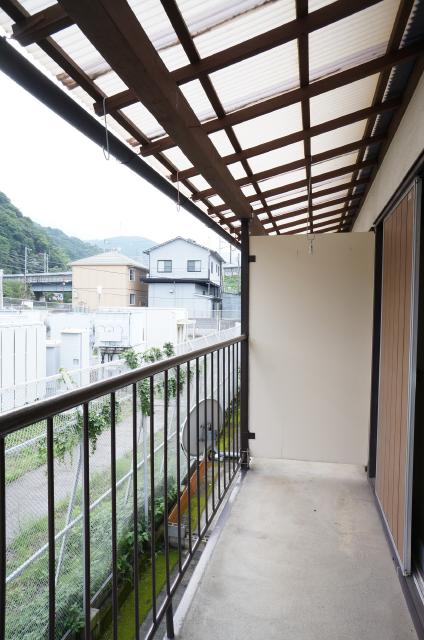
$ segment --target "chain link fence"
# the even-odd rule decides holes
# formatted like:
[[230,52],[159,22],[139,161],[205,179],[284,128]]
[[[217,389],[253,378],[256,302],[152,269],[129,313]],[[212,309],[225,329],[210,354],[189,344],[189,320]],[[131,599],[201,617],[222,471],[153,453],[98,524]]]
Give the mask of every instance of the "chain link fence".
[[[48,575],[46,441],[46,424],[42,421],[6,438],[7,571],[6,590],[7,605],[6,640],[40,640],[46,637],[48,618]],[[54,420],[55,472],[56,588],[56,636],[58,640],[71,636],[83,623],[83,539],[81,437],[81,409],[77,408],[57,416]],[[90,403],[89,422],[91,447],[90,464],[91,594],[94,618],[108,600],[111,575],[111,468],[110,401],[108,396]],[[133,489],[132,449],[133,441],[132,388],[123,388],[116,393],[117,501],[118,550],[121,563],[125,561],[125,548],[132,543]],[[149,517],[150,457],[149,417],[141,414],[142,381],[139,385],[137,413],[137,440],[138,502],[141,520],[146,522]],[[190,388],[191,408],[196,402],[195,380],[191,378],[180,392],[180,425],[176,421],[176,399],[170,401],[168,412],[168,485],[175,486],[177,429],[183,429],[187,415],[187,389]],[[155,379],[154,424],[154,484],[160,497],[163,485],[164,413],[163,380]],[[212,381],[208,374],[205,388],[203,374],[204,360],[200,358],[199,402],[211,396],[212,388],[214,397],[221,397],[217,377]],[[187,458],[181,452],[181,477],[186,476]],[[227,389],[228,375],[233,376],[231,368],[220,382]],[[100,637],[104,640],[109,640],[109,632],[105,631]]]

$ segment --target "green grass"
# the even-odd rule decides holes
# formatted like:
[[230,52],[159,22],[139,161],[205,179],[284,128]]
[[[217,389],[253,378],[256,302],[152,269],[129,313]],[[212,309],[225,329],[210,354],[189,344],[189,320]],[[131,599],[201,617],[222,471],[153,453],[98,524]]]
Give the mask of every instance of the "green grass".
[[[141,576],[139,580],[139,609],[140,623],[146,618],[152,607],[152,567],[150,561],[146,561],[142,563],[141,572]],[[119,640],[134,640],[134,619],[135,611],[134,592],[131,591],[119,609],[118,634]],[[164,552],[159,552],[156,556],[156,596],[160,593],[164,586],[166,581],[166,571],[165,556]],[[170,547],[169,552],[170,572],[175,567],[178,561],[178,551]],[[112,629],[110,625],[101,636],[101,640],[109,640],[112,636]]]

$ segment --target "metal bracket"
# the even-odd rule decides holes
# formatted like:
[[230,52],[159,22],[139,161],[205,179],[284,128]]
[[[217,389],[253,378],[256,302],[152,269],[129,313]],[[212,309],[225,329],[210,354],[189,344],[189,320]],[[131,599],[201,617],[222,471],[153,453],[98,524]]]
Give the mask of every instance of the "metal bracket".
[[254,262],[256,262],[256,256],[254,255],[249,255],[249,263]]
[[248,435],[248,439],[255,439],[255,432],[250,432],[249,430]]

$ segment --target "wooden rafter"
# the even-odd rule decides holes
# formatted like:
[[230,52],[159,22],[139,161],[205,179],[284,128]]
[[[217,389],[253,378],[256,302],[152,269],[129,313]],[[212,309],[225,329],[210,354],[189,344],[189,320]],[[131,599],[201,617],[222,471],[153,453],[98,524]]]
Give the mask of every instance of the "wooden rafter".
[[[274,203],[268,207],[272,211],[278,211],[278,214],[274,215],[274,219],[278,220],[281,214],[285,213],[285,211],[289,206],[288,216],[293,215],[291,207],[297,204],[307,203],[307,194],[302,194],[304,195]],[[314,198],[316,198],[347,190],[352,182],[348,182],[336,187],[332,187],[315,193]],[[331,204],[337,204],[345,201],[346,197],[336,198],[323,204],[319,203],[311,206],[313,211]],[[354,183],[359,186],[367,183],[369,178],[361,178]],[[255,208],[255,213],[259,215],[266,212],[261,208]],[[227,216],[225,219],[231,223],[237,219],[233,216]],[[304,206],[303,212],[307,213],[307,206]],[[302,212],[302,208],[300,208],[300,212]],[[359,198],[359,195],[355,196]]]
[[[69,89],[79,85],[94,101],[101,102],[106,96],[73,59],[51,38],[47,37],[38,41],[38,46],[60,67],[64,70],[64,75],[58,77]],[[147,139],[128,117],[118,110],[114,115],[116,122],[131,136],[131,140],[142,145],[147,144]],[[0,0],[0,6],[9,15],[11,19],[20,24],[31,17],[28,11],[22,7],[17,0]],[[175,173],[176,169],[175,165],[161,153],[153,155],[164,167],[168,172]],[[181,177],[179,181],[192,193],[196,193],[196,188],[185,178]],[[223,216],[218,215],[218,220],[221,225],[229,225]],[[209,206],[207,200],[202,200],[203,205]]]
[[[386,137],[382,135],[365,139],[361,139],[329,150],[310,157],[311,165],[334,159],[343,155],[364,147],[382,142]],[[251,184],[252,180],[261,181],[292,171],[305,167],[307,160],[303,158],[262,171],[255,174],[235,180],[239,186],[243,186]],[[216,195],[212,189],[205,189],[197,193],[192,199],[195,200]]]
[[[178,84],[186,83],[196,79],[201,79],[214,72],[222,69],[286,43],[307,34],[330,25],[337,21],[376,4],[379,0],[338,0],[301,18],[297,19],[231,47],[176,70],[171,73]],[[106,102],[106,107],[109,113],[135,103],[137,99],[133,92],[127,90],[110,97]],[[100,113],[103,109],[103,105],[99,103],[94,106]],[[162,4],[167,5],[166,0]]]
[[[311,98],[375,74],[421,55],[424,51],[424,41],[391,53],[386,54],[340,72],[333,74],[302,87],[297,88],[242,108],[228,114],[224,117],[208,120],[201,125],[202,129],[209,134],[223,129],[228,126],[234,126],[255,118]],[[154,142],[143,150],[143,155],[148,155],[157,151],[161,151],[174,147],[175,143],[171,135]]]
[[[312,205],[311,209],[315,220],[316,217],[314,212],[339,204],[345,205],[339,209],[333,210],[332,213],[355,210],[357,209],[357,205],[354,200],[358,200],[359,197],[351,196],[349,197],[340,198],[333,200],[327,201],[316,205]],[[297,215],[309,213],[309,206],[295,211],[279,214],[274,217],[275,221],[287,220]],[[325,212],[325,215],[332,215],[328,212]],[[323,215],[322,213],[317,215]]]
[[[207,135],[199,125],[199,121],[181,91],[178,87],[131,9],[125,0],[93,0],[88,3],[81,3],[74,0],[61,0],[62,5],[103,57],[121,78],[137,95],[140,100],[172,138],[176,140],[181,150],[200,171],[239,218],[251,218],[252,213],[251,207]],[[263,228],[257,219],[252,222],[256,233],[263,233]]]
[[[328,180],[339,177],[352,172],[358,167],[357,163],[343,167],[311,177],[311,181],[312,185]],[[304,187],[308,187],[308,181],[305,179],[295,182],[262,192],[262,195],[267,198],[277,196]],[[229,207],[224,204],[210,209],[210,213],[219,213],[227,210]],[[369,160],[361,163],[360,168],[362,169],[370,167],[374,165],[376,161],[374,160]],[[257,201],[258,199],[257,195],[247,196],[248,202],[252,203]]]
[[[349,211],[345,209],[335,211],[317,215],[313,217],[315,227],[316,221],[321,220],[328,218],[333,218],[327,222],[338,222],[342,220],[342,216],[347,212],[346,219],[348,219],[353,215],[353,211],[349,213]],[[308,228],[309,220],[309,216],[296,220],[278,225],[278,228],[280,232],[283,230],[289,229],[297,225],[306,225]]]
[[[279,138],[244,149],[241,153],[235,153],[224,156],[223,159],[226,164],[230,164],[263,154],[272,151],[279,149],[294,143],[303,141],[307,137],[311,137],[327,133],[341,127],[366,119],[371,115],[394,110],[400,106],[401,100],[391,100],[386,102],[381,103],[375,107],[358,110],[350,114],[330,120],[312,127],[308,130],[303,130],[295,132]],[[186,170],[179,171],[179,179],[187,179],[199,174],[195,166]],[[176,173],[172,173],[170,178],[174,183],[177,179]],[[142,149],[140,155],[144,155]]]
[[[392,52],[397,50],[401,42],[412,8],[414,4],[414,0],[401,0],[392,31],[389,40],[387,48],[387,53]],[[391,69],[386,69],[380,74],[373,98],[372,105],[378,104],[383,99],[388,82],[390,77]],[[369,116],[363,136],[364,138],[370,135],[373,130],[376,118],[375,116]],[[358,162],[362,161],[364,157],[366,148],[360,150],[358,157]],[[370,176],[369,184],[371,184],[375,173]],[[358,172],[355,172],[354,178],[357,177]]]
[[[301,34],[297,40],[299,64],[299,79],[300,89],[309,86],[309,34]],[[308,220],[310,233],[313,232],[312,199],[311,159],[311,141],[310,137],[305,137],[303,142],[304,148],[304,152],[306,179],[306,183],[308,206]],[[304,98],[301,102],[302,126],[303,130],[309,130],[311,125],[310,110],[310,102],[309,98]],[[306,19],[308,13],[308,0],[296,0],[296,16],[298,20]]]
[[73,22],[61,5],[55,4],[33,15],[16,22],[13,26],[13,36],[22,46],[26,46],[32,43],[37,42],[67,27],[71,26]]
[[[336,231],[340,230],[339,222],[337,219],[336,224],[332,224],[332,221],[325,222],[314,225],[314,233],[323,233],[332,231]],[[293,235],[301,233],[308,232],[309,228],[309,224],[292,230],[282,232],[282,235]],[[347,221],[347,224],[350,220],[350,217]]]
[[[198,64],[201,59],[192,39],[189,31],[175,0],[161,0],[162,5],[172,25],[191,64]],[[205,76],[200,78],[200,82],[217,116],[220,117],[225,117],[225,111],[209,77]],[[241,152],[242,150],[238,140],[232,128],[228,126],[225,131],[236,152]],[[267,209],[266,201],[261,195],[261,191],[254,177],[251,182],[265,209]],[[247,161],[242,161],[242,166],[248,177],[252,177],[252,171]],[[202,196],[199,198],[198,194],[194,194],[193,200],[201,199],[207,196]],[[272,221],[272,216],[268,212],[268,216]]]

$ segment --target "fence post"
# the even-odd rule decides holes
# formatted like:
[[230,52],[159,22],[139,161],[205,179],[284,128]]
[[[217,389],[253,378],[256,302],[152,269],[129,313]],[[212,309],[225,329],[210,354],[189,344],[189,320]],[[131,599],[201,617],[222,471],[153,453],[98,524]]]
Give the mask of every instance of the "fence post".
[[247,339],[241,343],[241,361],[240,384],[240,434],[241,444],[241,465],[243,469],[249,469],[249,418],[248,414],[249,378],[249,274],[249,233],[250,219],[242,219],[241,224],[241,333],[247,336]]

